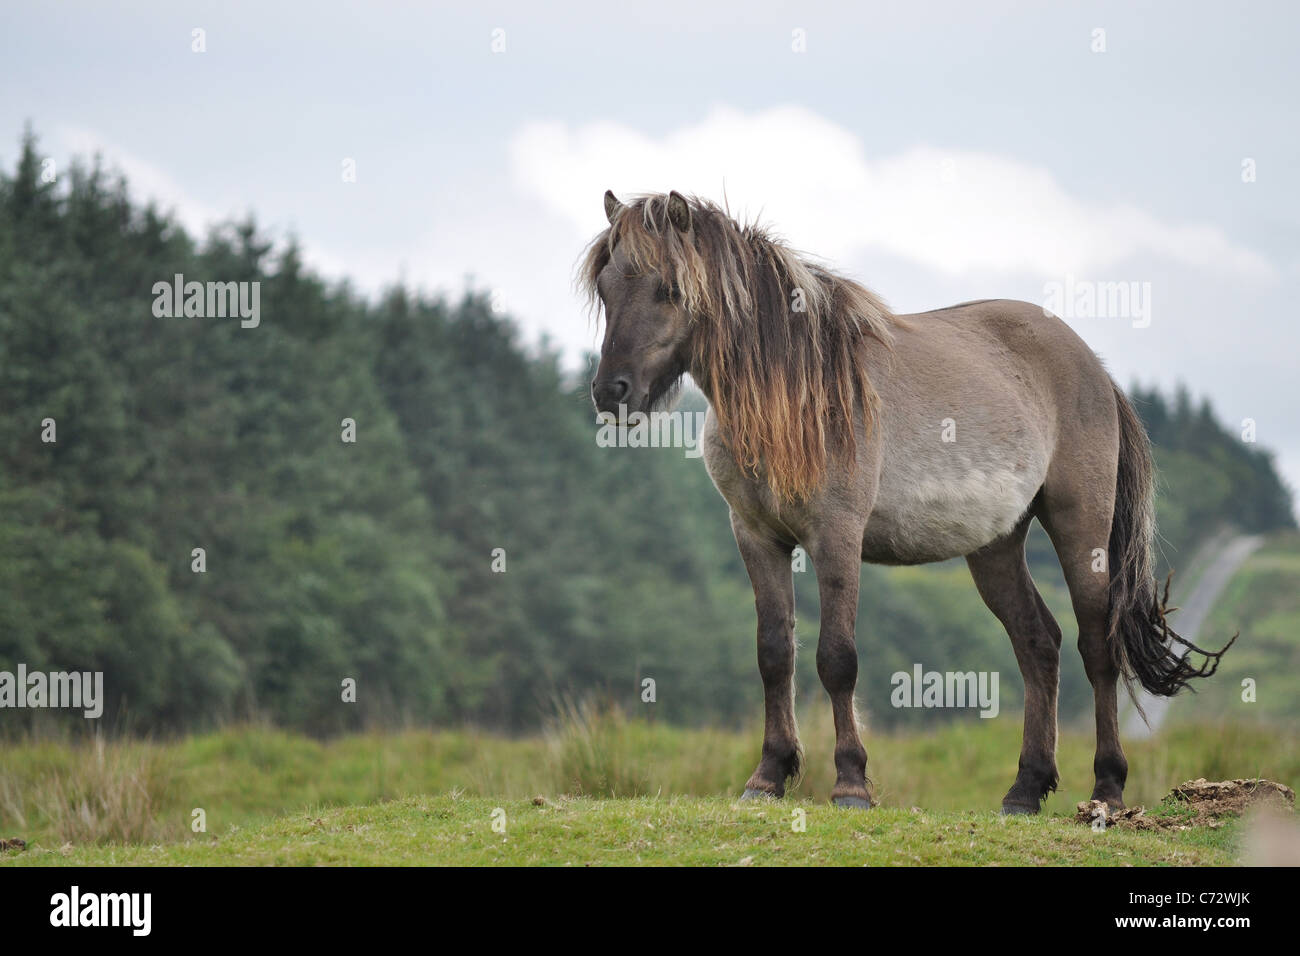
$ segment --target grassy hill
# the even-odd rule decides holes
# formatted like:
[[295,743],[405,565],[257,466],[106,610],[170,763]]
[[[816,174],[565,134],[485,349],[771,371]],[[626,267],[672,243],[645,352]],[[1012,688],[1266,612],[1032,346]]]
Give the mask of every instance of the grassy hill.
[[[0,864],[64,863],[673,862],[738,863],[748,856],[756,862],[927,863],[1227,863],[1235,859],[1239,834],[1233,826],[1206,832],[1096,835],[1068,820],[1091,787],[1091,731],[1067,730],[1060,741],[1061,790],[1047,801],[1043,818],[1025,824],[1003,821],[995,811],[1014,774],[1019,744],[1019,715],[951,726],[930,734],[869,733],[867,740],[880,807],[864,815],[833,811],[826,801],[833,778],[828,720],[817,706],[802,721],[809,771],[785,803],[755,806],[732,803],[757,756],[758,733],[675,728],[613,713],[577,709],[543,735],[515,739],[467,731],[352,735],[321,742],[277,731],[243,728],[160,743],[126,741],[104,744],[36,741],[6,746],[0,780],[0,836],[26,839],[28,851],[0,855]],[[1130,747],[1129,803],[1151,805],[1186,778],[1261,775],[1293,785],[1300,776],[1300,746],[1294,737],[1247,725],[1184,725]],[[498,806],[506,812],[507,840],[489,827]],[[793,810],[807,811],[807,832],[792,832]],[[207,832],[191,832],[195,809],[204,812]]]
[[[1213,680],[1205,682],[1196,695],[1176,700],[1170,712],[1170,720],[1186,722],[1217,718],[1276,727],[1293,738],[1300,723],[1300,533],[1274,534],[1233,576],[1202,630],[1206,635],[1229,635],[1240,630],[1240,636]],[[1243,701],[1243,680],[1255,681],[1255,701]]]
[[454,796],[411,798],[367,806],[292,815],[252,829],[169,845],[99,846],[29,851],[0,857],[0,862],[21,865],[656,865],[1180,865],[1228,865],[1235,862],[1241,827],[1161,833],[1110,830],[1100,834],[1061,817],[1003,818],[990,811],[937,813],[891,808],[854,813],[807,800],[744,805],[725,798],[649,797],[608,800],[581,798],[556,802],[504,801]]

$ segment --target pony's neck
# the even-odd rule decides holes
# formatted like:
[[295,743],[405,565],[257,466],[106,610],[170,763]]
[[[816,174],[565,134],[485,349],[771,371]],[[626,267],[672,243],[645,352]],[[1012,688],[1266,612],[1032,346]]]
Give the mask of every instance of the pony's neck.
[[716,407],[718,402],[717,391],[712,384],[697,366],[697,362],[693,354],[686,370],[695,385],[708,401],[710,405]]
[[721,391],[708,375],[699,358],[693,342],[689,353],[686,370],[695,385],[707,400],[710,406],[717,410],[721,405]]

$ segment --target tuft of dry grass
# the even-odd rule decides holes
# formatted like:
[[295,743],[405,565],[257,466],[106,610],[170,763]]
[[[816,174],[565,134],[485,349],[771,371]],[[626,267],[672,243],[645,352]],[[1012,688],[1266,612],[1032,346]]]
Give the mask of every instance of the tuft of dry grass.
[[0,815],[25,829],[30,824],[57,841],[74,844],[147,843],[177,838],[181,829],[175,820],[165,824],[161,811],[167,801],[174,779],[173,761],[164,750],[144,744],[106,744],[101,736],[77,746],[62,765],[43,769],[20,784],[16,776],[0,775]]

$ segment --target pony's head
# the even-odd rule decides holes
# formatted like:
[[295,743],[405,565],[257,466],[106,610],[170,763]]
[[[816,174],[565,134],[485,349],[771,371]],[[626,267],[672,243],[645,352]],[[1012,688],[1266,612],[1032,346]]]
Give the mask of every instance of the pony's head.
[[689,204],[676,192],[660,197],[646,197],[629,209],[609,191],[604,200],[610,228],[589,250],[583,277],[589,297],[603,306],[605,325],[600,364],[590,390],[598,412],[615,414],[647,411],[668,401],[689,365],[690,313],[701,305],[698,299],[699,276],[691,277],[692,255],[692,216]]
[[674,192],[638,196],[624,204],[608,191],[604,198],[609,227],[592,240],[579,276],[591,304],[604,306],[605,326],[599,366],[590,390],[598,412],[616,415],[649,411],[665,403],[687,371],[709,398],[723,439],[744,469],[764,473],[773,490],[785,500],[803,495],[822,483],[831,453],[853,451],[857,419],[870,428],[877,398],[867,378],[861,350],[867,338],[889,343],[892,320],[887,308],[865,287],[810,261],[756,225],[741,225],[719,206]]

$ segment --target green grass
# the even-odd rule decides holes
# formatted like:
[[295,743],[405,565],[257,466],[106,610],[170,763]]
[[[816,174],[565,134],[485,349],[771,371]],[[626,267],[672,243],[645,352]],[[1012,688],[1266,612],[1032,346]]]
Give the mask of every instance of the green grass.
[[14,865],[573,865],[1058,865],[1081,866],[1160,865],[1230,865],[1236,858],[1237,827],[1158,833],[1111,830],[1099,833],[1061,817],[1005,818],[988,811],[935,813],[892,808],[850,812],[807,800],[742,804],[725,798],[649,797],[618,799],[574,798],[537,806],[530,801],[502,801],[454,795],[423,797],[289,816],[255,828],[168,845],[92,846],[58,849],[37,848],[3,858]]
[[[761,733],[676,728],[578,707],[542,735],[517,740],[464,730],[355,735],[322,742],[250,726],[167,742],[71,742],[32,740],[0,745],[0,837],[22,837],[30,849],[0,856],[0,863],[556,862],[733,862],[749,855],[759,862],[1225,863],[1233,860],[1235,830],[1097,835],[1067,819],[1091,791],[1092,732],[1067,729],[1057,750],[1062,784],[1036,822],[1002,821],[994,812],[1015,774],[1020,732],[1018,715],[954,724],[929,734],[867,734],[871,774],[881,806],[865,815],[835,811],[826,803],[833,777],[830,719],[817,707],[802,724],[807,770],[785,803],[759,807],[731,805],[757,759]],[[1129,748],[1128,802],[1155,806],[1173,786],[1188,779],[1263,776],[1293,785],[1300,776],[1300,747],[1293,733],[1261,725],[1179,726]],[[504,807],[509,825],[504,841],[486,825],[494,807]],[[808,833],[789,833],[792,811],[808,811]],[[206,814],[206,832],[191,832],[192,811]],[[537,809],[530,800],[540,794],[549,804]]]

